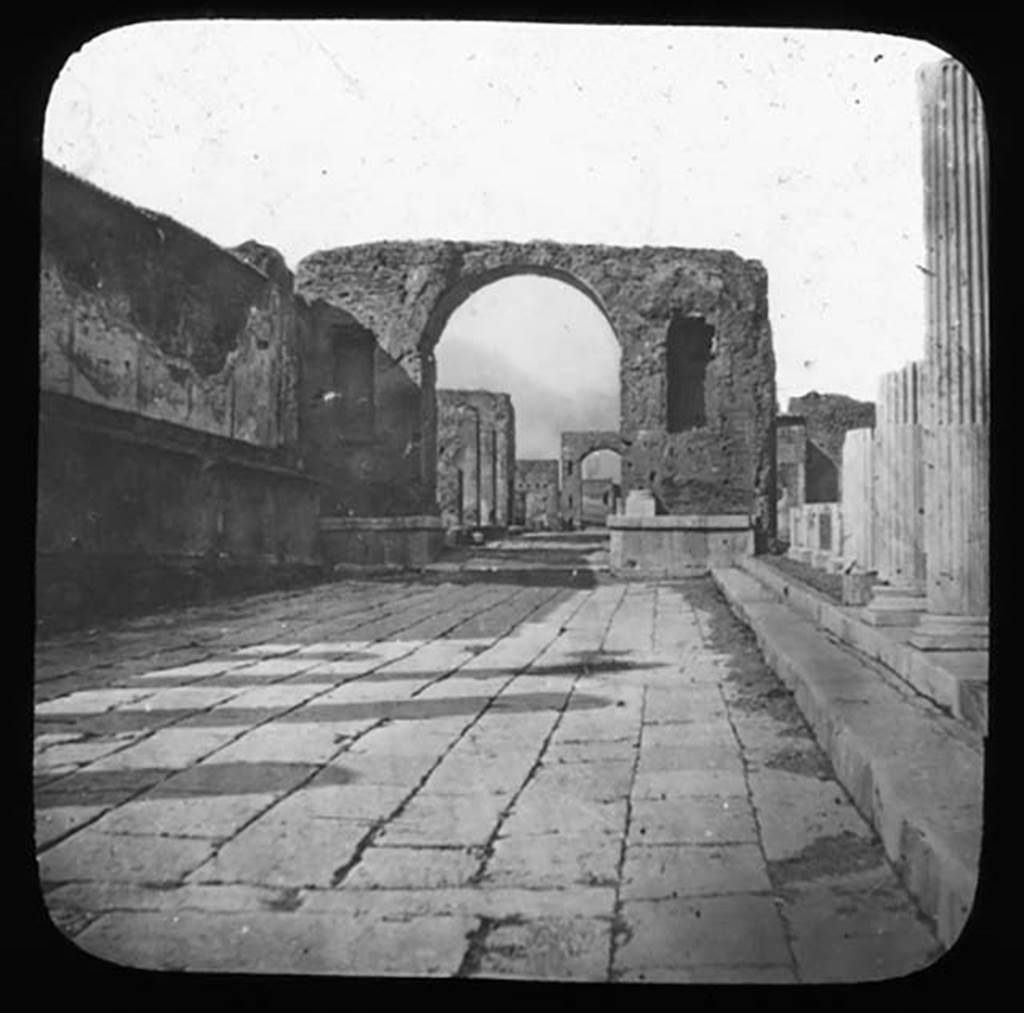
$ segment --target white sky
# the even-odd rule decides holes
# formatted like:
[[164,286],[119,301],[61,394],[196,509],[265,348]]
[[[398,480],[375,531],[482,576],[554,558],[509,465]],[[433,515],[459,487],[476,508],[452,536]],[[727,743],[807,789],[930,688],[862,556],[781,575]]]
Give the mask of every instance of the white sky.
[[[44,132],[44,156],[119,196],[174,217],[226,247],[253,238],[279,248],[291,266],[313,250],[383,239],[502,239],[722,248],[765,262],[780,402],[813,389],[874,399],[878,375],[924,353],[922,187],[916,69],[947,55],[929,44],[891,36],[831,31],[533,25],[461,22],[211,21],[136,24],[96,38],[69,59],[53,89]],[[523,369],[552,341],[552,330],[585,327],[564,305],[535,310],[546,326],[529,326],[488,305],[484,289],[476,312],[463,312]],[[561,378],[547,365],[539,380],[608,388],[606,356],[561,355]],[[443,342],[438,351],[442,385],[460,386],[459,362],[447,368]]]

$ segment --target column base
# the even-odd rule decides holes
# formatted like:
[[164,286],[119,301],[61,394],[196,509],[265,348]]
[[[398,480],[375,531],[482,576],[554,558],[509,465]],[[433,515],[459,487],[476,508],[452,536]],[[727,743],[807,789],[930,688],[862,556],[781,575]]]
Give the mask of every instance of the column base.
[[875,586],[872,601],[866,606],[863,618],[868,623],[875,626],[915,626],[927,610],[927,598],[924,590],[912,587],[886,586]]
[[950,651],[989,650],[989,622],[987,616],[960,616],[925,613],[916,629],[909,640],[911,646],[923,651],[943,650]]

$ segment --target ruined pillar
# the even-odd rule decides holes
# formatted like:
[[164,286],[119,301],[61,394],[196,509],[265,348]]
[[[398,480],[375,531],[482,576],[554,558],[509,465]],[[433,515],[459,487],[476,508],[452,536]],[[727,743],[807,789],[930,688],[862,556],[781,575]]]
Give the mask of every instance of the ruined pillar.
[[874,428],[861,428],[847,431],[844,438],[841,479],[841,501],[843,540],[841,552],[843,567],[853,572],[869,572],[876,569],[874,546],[875,507],[874,502]]
[[876,625],[913,626],[925,610],[924,488],[923,433],[921,422],[921,404],[924,387],[924,363],[914,362],[898,371],[884,374],[880,383],[874,446],[876,565],[880,581],[865,612],[867,621]]
[[987,148],[980,94],[962,65],[951,59],[923,68],[920,77],[924,143],[925,217],[927,248],[927,352],[925,412],[925,526],[927,611],[910,641],[923,650],[988,649],[988,630],[989,336],[987,248],[988,231]]

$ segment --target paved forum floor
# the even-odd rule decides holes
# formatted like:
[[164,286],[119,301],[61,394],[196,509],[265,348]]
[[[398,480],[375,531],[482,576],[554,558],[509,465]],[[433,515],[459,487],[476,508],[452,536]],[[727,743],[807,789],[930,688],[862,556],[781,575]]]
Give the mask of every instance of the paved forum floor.
[[[36,805],[40,874],[50,917],[84,950],[116,962],[146,968],[691,982],[812,982],[897,977],[928,964],[941,952],[870,831],[837,782],[785,689],[764,667],[746,630],[733,618],[708,578],[670,583],[616,583],[590,569],[510,569],[508,544],[461,570],[398,580],[352,581],[153,616],[89,635],[67,635],[40,643],[37,664]],[[556,540],[535,539],[529,552],[559,560]]]

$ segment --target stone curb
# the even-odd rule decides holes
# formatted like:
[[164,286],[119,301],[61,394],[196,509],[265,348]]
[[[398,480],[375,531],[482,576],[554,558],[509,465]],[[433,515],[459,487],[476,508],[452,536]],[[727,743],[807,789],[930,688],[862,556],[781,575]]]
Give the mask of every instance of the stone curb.
[[930,659],[927,654],[898,641],[883,631],[857,618],[816,591],[802,586],[798,582],[754,557],[744,557],[738,562],[741,567],[780,596],[798,612],[864,655],[883,664],[915,690],[949,711],[981,735],[987,735],[987,679],[983,674],[977,678],[962,677]]
[[976,888],[982,821],[983,759],[979,749],[957,723],[928,702],[898,689],[856,656],[834,644],[753,577],[737,568],[713,567],[711,576],[735,613],[754,632],[767,664],[795,694],[796,701],[854,803],[877,831],[888,855],[924,912],[934,920],[939,938],[948,948],[958,938],[969,913]]

